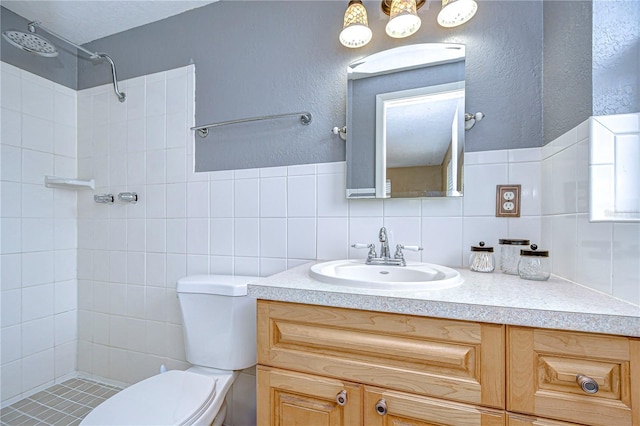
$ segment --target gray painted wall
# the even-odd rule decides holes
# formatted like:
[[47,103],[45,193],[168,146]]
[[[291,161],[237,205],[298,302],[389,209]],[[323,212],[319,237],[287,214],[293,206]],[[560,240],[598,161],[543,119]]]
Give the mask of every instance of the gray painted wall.
[[[470,23],[453,30],[440,29],[435,22],[438,7],[429,2],[420,12],[424,25],[416,35],[404,40],[392,40],[383,33],[387,18],[379,9],[379,1],[365,1],[375,39],[365,48],[354,50],[344,48],[336,41],[345,7],[338,1],[224,1],[93,42],[87,46],[91,50],[105,50],[115,58],[121,79],[129,78],[195,63],[197,75],[197,124],[299,110],[311,110],[315,121],[307,128],[292,120],[227,127],[198,142],[198,158],[213,170],[344,160],[344,143],[328,132],[332,126],[345,124],[346,66],[350,61],[375,52],[404,44],[441,41],[467,44],[467,112],[484,111],[488,118],[467,134],[467,151],[541,146],[591,115],[640,111],[640,1],[568,1],[483,1],[477,15]],[[80,89],[110,82],[110,67],[74,57],[69,47],[54,39],[61,53],[55,60],[22,53],[2,40],[1,60],[66,86]],[[27,20],[1,7],[1,29],[26,29]]]
[[548,143],[593,115],[623,114],[640,111],[640,0],[553,1],[544,0],[544,48],[543,99],[544,143]]
[[[430,42],[451,42],[467,44],[466,93],[467,111],[483,111],[487,117],[467,135],[466,148],[471,151],[542,146],[542,1],[533,1],[500,1],[482,2],[475,18],[464,26],[447,30],[436,25],[437,2],[430,2],[421,9],[422,27],[416,35],[402,40],[390,39],[383,30],[389,17],[380,12],[380,1],[365,1],[373,34],[373,41],[363,48],[354,50],[343,47],[337,40],[347,2],[329,1],[222,1],[163,20],[92,42],[84,47],[109,53],[117,63],[119,76],[124,79],[195,63],[196,69],[196,125],[241,118],[309,110],[315,119],[310,126],[300,126],[296,120],[281,120],[223,127],[204,140],[197,138],[197,160],[206,159],[207,169],[218,170],[338,161],[345,160],[345,143],[330,132],[331,127],[344,125],[346,110],[346,67],[352,61],[378,51],[407,44]],[[79,64],[79,87],[84,88],[111,82],[107,71],[85,62]]]
[[593,5],[593,115],[621,114],[635,112],[640,112],[640,0],[616,1],[594,0]]
[[[39,30],[36,32],[42,35],[56,45],[59,53],[57,57],[51,58],[42,57],[34,54],[27,53],[11,45],[1,36],[0,59],[5,62],[40,76],[49,80],[73,89],[77,89],[77,61],[75,53],[75,49],[67,45]],[[11,29],[26,32],[28,32],[27,28],[28,20],[3,7],[0,7],[0,32]]]
[[592,34],[592,12],[591,1],[548,1],[544,1],[543,93],[543,115],[544,143],[550,142],[582,122],[592,115],[592,74],[591,70]]

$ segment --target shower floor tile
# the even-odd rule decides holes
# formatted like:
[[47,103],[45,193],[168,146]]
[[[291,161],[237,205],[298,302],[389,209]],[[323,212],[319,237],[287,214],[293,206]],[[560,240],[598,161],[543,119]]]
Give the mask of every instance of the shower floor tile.
[[102,384],[97,382],[85,379],[73,379],[51,387],[2,409],[0,413],[0,426],[37,425],[78,425],[91,410],[105,400],[118,392],[122,389],[115,386]]

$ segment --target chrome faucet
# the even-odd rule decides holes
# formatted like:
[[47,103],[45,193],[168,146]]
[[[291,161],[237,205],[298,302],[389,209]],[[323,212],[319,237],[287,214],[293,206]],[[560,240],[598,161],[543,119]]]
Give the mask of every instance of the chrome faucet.
[[379,232],[379,240],[381,244],[380,251],[380,258],[385,259],[389,259],[390,257],[390,253],[388,241],[387,232],[385,227],[382,227]]
[[381,244],[380,251],[380,257],[377,257],[374,244],[365,244],[357,243],[352,245],[353,248],[361,249],[366,248],[369,250],[365,264],[370,265],[383,265],[406,266],[406,261],[403,254],[403,249],[414,251],[419,251],[423,248],[416,245],[417,246],[406,246],[399,243],[396,247],[396,251],[392,259],[390,253],[388,237],[386,228],[382,227],[379,232],[379,240]]

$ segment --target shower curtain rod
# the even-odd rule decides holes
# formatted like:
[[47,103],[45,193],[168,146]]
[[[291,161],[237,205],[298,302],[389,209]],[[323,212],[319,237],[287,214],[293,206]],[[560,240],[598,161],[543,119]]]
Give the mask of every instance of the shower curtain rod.
[[28,24],[28,28],[30,32],[35,33],[37,27],[52,35],[62,41],[87,54],[92,60],[105,59],[109,62],[111,67],[114,90],[120,102],[124,102],[126,97],[125,93],[119,91],[118,87],[115,63],[109,55],[103,52],[92,52],[74,43],[62,36],[45,27],[38,21],[33,21]]

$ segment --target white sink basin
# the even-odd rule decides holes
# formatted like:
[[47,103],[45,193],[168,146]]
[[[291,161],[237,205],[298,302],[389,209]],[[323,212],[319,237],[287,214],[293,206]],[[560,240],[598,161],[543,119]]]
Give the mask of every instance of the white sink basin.
[[407,262],[407,266],[377,265],[366,265],[364,260],[338,260],[315,264],[310,268],[309,275],[316,280],[330,284],[361,288],[393,290],[432,290],[450,288],[461,284],[463,280],[458,271],[447,267],[433,264],[414,262]]

